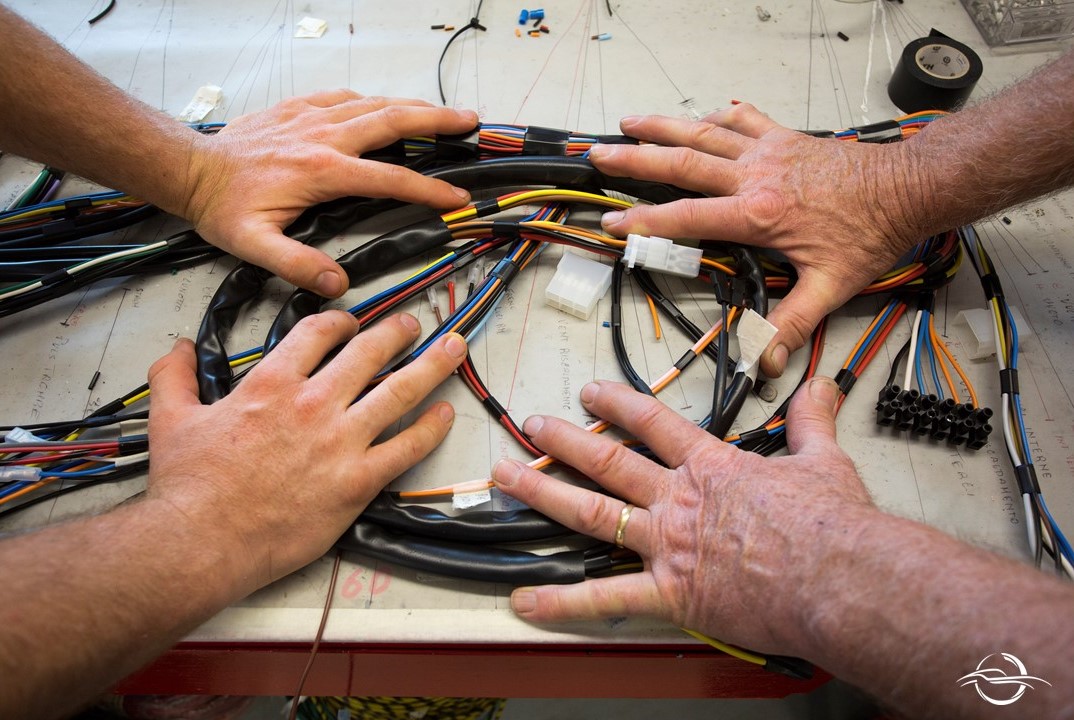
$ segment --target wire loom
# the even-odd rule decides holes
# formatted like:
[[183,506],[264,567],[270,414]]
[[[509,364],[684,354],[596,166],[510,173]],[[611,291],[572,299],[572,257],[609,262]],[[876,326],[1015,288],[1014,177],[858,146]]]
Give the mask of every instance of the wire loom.
[[[603,176],[581,157],[595,142],[633,143],[631,138],[487,124],[472,133],[453,137],[406,139],[367,157],[400,164],[475,191],[536,186],[562,189],[562,195],[525,221],[483,220],[516,202],[522,194],[511,194],[386,233],[339,258],[354,286],[400,264],[452,243],[452,251],[399,286],[370,298],[352,309],[366,327],[405,300],[470,266],[469,296],[418,349],[446,331],[476,332],[497,298],[546,242],[566,243],[615,258],[622,257],[622,242],[563,225],[573,191],[589,193],[587,202],[615,207],[605,190],[659,203],[695,195],[670,186]],[[541,555],[502,545],[565,539],[566,529],[530,509],[512,512],[470,511],[455,517],[404,500],[444,492],[381,493],[338,543],[340,547],[419,570],[484,581],[524,584],[571,582],[640,568],[635,554],[604,543],[577,550]],[[695,343],[663,377],[648,386],[631,366],[621,334],[622,266],[616,261],[612,298],[612,339],[622,373],[639,391],[655,393],[704,353],[717,363],[711,415],[699,423],[713,434],[746,450],[769,455],[785,446],[784,425],[788,399],[760,426],[729,436],[725,435],[754,383],[728,355],[728,328],[745,307],[766,313],[768,292],[793,286],[794,269],[745,248],[709,246],[701,278],[709,282],[724,319],[707,332],[693,325],[643,269],[630,274],[649,302],[653,317],[668,317]],[[0,315],[19,311],[99,278],[196,261],[213,253],[192,230],[142,248],[46,246],[49,237],[88,237],[99,228],[128,224],[153,213],[153,209],[114,192],[0,212],[0,248],[35,248],[37,265],[23,269],[0,262],[12,278],[48,273],[43,279],[0,290]],[[861,293],[892,293],[835,378],[845,396],[911,304],[924,314],[916,350],[899,353],[891,372],[907,357],[907,378],[914,367],[920,394],[928,394],[924,363],[931,367],[937,397],[945,402],[936,367],[947,377],[952,396],[958,396],[940,356],[953,360],[931,328],[931,295],[954,276],[962,257],[961,239],[986,268],[988,256],[962,230],[927,239],[906,263],[879,278]],[[27,426],[52,440],[7,446],[1,470],[47,458],[50,467],[40,483],[13,483],[0,490],[1,504],[58,479],[78,478],[83,483],[29,498],[0,516],[93,484],[143,471],[146,436],[129,436],[110,443],[75,443],[84,430],[146,415],[127,411],[149,392],[144,385],[80,420]],[[241,377],[233,369],[269,352],[301,319],[322,309],[323,299],[306,291],[295,292],[285,303],[267,335],[264,346],[228,357],[225,341],[242,309],[259,297],[271,275],[254,266],[241,263],[226,277],[209,305],[197,338],[199,392],[204,402],[220,400]],[[285,231],[294,239],[311,245],[333,237],[353,224],[404,205],[391,199],[345,198],[309,209]],[[1074,553],[1048,514],[1026,458],[1015,465],[1027,478],[1027,512],[1044,530],[1029,537],[1038,557],[1046,551],[1065,563]],[[888,122],[824,135],[846,141],[889,142],[914,133],[937,114],[921,113]],[[470,362],[459,373],[489,411],[529,451],[538,454],[482,382]],[[922,408],[897,408],[917,433],[971,444]],[[748,660],[791,676],[805,673],[797,660],[748,654]],[[815,333],[802,383],[814,374],[823,348],[826,322]],[[506,254],[485,278],[473,277],[474,260],[506,249]],[[26,194],[26,202],[45,200],[56,184],[45,174]],[[1004,396],[1017,403],[1016,370],[1007,370]],[[986,415],[964,375],[974,414]],[[529,464],[540,469],[554,461],[542,456]],[[888,417],[883,390],[877,420]],[[712,251],[728,254],[726,263],[712,259]],[[1010,411],[1011,424],[1021,421],[1021,412]],[[376,378],[414,359],[416,352]],[[632,449],[651,458],[648,448],[635,445]]]

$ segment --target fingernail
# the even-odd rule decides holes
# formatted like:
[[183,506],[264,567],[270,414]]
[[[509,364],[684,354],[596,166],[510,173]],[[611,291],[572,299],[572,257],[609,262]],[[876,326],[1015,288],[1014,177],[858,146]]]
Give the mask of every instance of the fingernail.
[[601,220],[601,224],[606,227],[612,225],[618,224],[624,219],[625,215],[622,211],[614,211],[613,212],[603,213]]
[[442,421],[446,423],[449,423],[453,422],[455,412],[450,404],[444,403],[439,406],[437,411]]
[[477,112],[472,110],[466,110],[461,112],[465,119],[476,124],[479,119]]
[[605,158],[611,154],[613,150],[611,146],[595,144],[588,150],[588,157],[591,159],[601,159]]
[[456,334],[452,333],[445,344],[445,349],[449,355],[455,358],[461,358],[467,353],[467,346],[462,337]]
[[522,472],[521,465],[516,461],[506,458],[498,461],[492,471],[492,478],[497,485],[508,487],[515,485]]
[[417,319],[408,313],[400,313],[400,321],[406,328],[412,332],[418,332],[420,329],[420,324]]
[[773,350],[771,354],[772,365],[779,375],[785,370],[789,355],[788,347],[782,344],[778,344]]
[[544,422],[544,418],[538,415],[529,417],[524,423],[523,428],[524,432],[531,437],[537,434],[543,426]]
[[580,390],[580,399],[585,404],[589,404],[593,402],[600,387],[595,383],[588,383]]
[[528,614],[536,610],[537,603],[536,594],[532,590],[526,589],[516,589],[511,596],[511,606],[514,612],[521,615]]
[[462,188],[456,187],[452,187],[453,192],[461,199],[465,202],[469,202],[470,198],[470,193],[466,190]]
[[621,128],[638,124],[642,120],[641,116],[626,116],[621,119],[620,124]]
[[838,387],[834,381],[826,377],[815,377],[810,382],[809,389],[810,397],[815,401],[827,407],[834,407],[839,393]]
[[336,272],[330,271],[324,271],[318,277],[316,283],[317,292],[322,296],[334,298],[339,296],[343,290],[343,283],[341,278]]

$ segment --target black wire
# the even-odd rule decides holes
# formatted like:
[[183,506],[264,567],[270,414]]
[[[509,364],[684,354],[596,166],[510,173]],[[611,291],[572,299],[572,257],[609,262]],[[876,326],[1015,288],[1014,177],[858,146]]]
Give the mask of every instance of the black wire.
[[907,340],[906,342],[894,357],[889,375],[886,382],[886,386],[890,386],[894,384],[898,373],[899,368],[903,361],[909,353],[910,345],[910,340]]
[[622,333],[622,283],[624,272],[624,266],[617,261],[613,266],[612,281],[612,303],[610,327],[612,334],[612,341],[615,357],[622,373],[631,386],[639,392],[652,396],[653,393],[648,384],[636,371],[631,362],[627,351]]
[[88,20],[88,24],[91,25],[95,24],[109,14],[113,9],[116,3],[116,0],[109,0],[108,4],[102,11],[92,18]]
[[446,97],[443,89],[442,80],[442,64],[448,50],[454,41],[467,30],[472,29],[483,31],[488,30],[479,21],[480,12],[483,0],[478,3],[477,9],[474,15],[467,24],[457,30],[449,39],[446,44],[438,61],[437,68],[437,75],[439,95],[443,104],[446,105]]
[[718,356],[716,367],[708,431],[716,437],[722,439],[726,432],[716,432],[724,424],[721,420],[725,411],[724,398],[726,390],[729,335],[728,328],[729,309],[728,303],[720,303],[722,318],[722,326],[718,336]]

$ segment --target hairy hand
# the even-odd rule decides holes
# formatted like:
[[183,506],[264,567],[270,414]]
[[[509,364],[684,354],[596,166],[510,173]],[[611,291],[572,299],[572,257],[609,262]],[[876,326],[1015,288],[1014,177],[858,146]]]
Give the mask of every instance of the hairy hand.
[[477,123],[476,113],[432,106],[424,101],[362,96],[350,90],[334,90],[286,100],[267,110],[234,119],[217,135],[197,138],[192,163],[192,187],[184,216],[191,220],[202,237],[226,251],[269,270],[292,283],[330,298],[344,293],[348,280],[342,268],[324,253],[287,238],[281,231],[311,205],[345,196],[390,197],[443,209],[458,207],[469,201],[468,192],[396,165],[361,159],[362,153],[385,147],[403,137],[466,132]]
[[617,425],[646,444],[668,467],[662,467],[612,440],[552,417],[534,416],[523,427],[541,449],[592,478],[622,500],[550,478],[518,462],[504,459],[494,468],[493,479],[499,488],[574,530],[611,543],[625,502],[636,505],[624,530],[624,546],[637,552],[644,560],[644,571],[576,584],[516,589],[511,604],[521,618],[541,622],[640,614],[658,617],[760,651],[797,653],[808,644],[802,637],[801,593],[808,592],[810,546],[831,532],[845,532],[856,509],[871,509],[871,502],[852,464],[835,442],[834,409],[838,389],[830,379],[817,377],[793,398],[788,421],[790,456],[767,458],[724,444],[656,400],[617,383],[603,381],[587,385],[580,393],[585,409]]
[[591,161],[604,173],[669,183],[711,196],[605,214],[603,224],[607,231],[620,235],[630,232],[674,238],[688,237],[753,245],[781,251],[798,271],[798,283],[767,317],[779,330],[762,359],[762,369],[771,376],[782,374],[789,353],[801,348],[820,320],[887,270],[919,238],[909,223],[908,200],[896,192],[914,187],[908,175],[910,164],[901,159],[899,144],[871,145],[827,139],[819,139],[782,127],[750,105],[742,104],[712,114],[698,122],[655,116],[627,118],[621,122],[623,133],[658,145],[596,145],[590,152]]
[[[205,407],[198,398],[193,345],[185,339],[149,369],[152,402],[149,427],[151,460],[148,495],[166,500],[205,533],[206,542],[218,541],[239,558],[246,593],[297,569],[323,554],[376,494],[392,479],[418,462],[440,443],[454,420],[451,405],[439,401],[426,409],[413,423],[389,439],[376,444],[375,439],[413,409],[461,363],[466,351],[465,340],[453,333],[437,341],[421,357],[376,386],[358,402],[352,402],[380,370],[419,336],[419,324],[411,315],[395,315],[356,335],[358,323],[345,312],[331,311],[302,320],[223,401]],[[343,342],[347,345],[321,368],[326,354]]]

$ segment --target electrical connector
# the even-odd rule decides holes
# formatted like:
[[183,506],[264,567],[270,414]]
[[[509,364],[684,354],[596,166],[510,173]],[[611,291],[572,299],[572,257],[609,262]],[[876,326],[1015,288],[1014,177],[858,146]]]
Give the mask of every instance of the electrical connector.
[[585,258],[570,252],[564,252],[554,275],[545,292],[545,300],[547,304],[582,319],[589,319],[597,303],[609,289],[611,283],[612,269],[609,265]]
[[958,404],[953,398],[938,399],[934,394],[923,395],[916,390],[904,390],[893,384],[880,389],[876,406],[876,421],[878,425],[887,427],[894,426],[899,430],[911,430],[916,434],[940,441],[944,440],[953,445],[965,444],[968,449],[977,450],[984,447],[992,430],[989,421],[993,414],[991,408],[975,408],[969,403]]
[[0,468],[0,484],[22,482],[37,482],[41,476],[41,468],[32,466],[6,466]]
[[626,264],[628,268],[633,268],[637,265],[647,270],[689,278],[696,278],[699,274],[702,249],[675,244],[669,239],[653,236],[651,237],[629,233],[622,261]]
[[34,434],[30,431],[20,427],[13,427],[4,434],[3,442],[8,443],[18,443],[27,444],[44,442],[44,440]]

